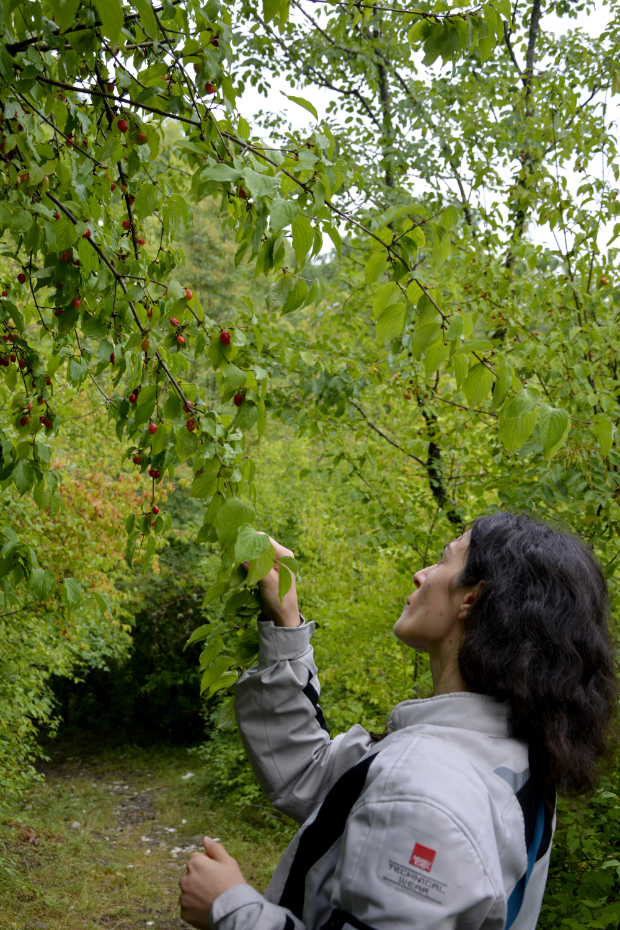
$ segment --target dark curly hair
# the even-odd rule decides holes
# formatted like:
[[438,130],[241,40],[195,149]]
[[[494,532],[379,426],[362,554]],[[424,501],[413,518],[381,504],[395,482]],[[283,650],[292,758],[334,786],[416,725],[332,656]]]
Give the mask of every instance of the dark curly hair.
[[591,792],[598,784],[603,763],[613,754],[618,693],[613,653],[608,630],[609,601],[605,577],[592,551],[575,536],[518,513],[498,512],[473,521],[464,569],[454,584],[458,587],[485,582],[468,618],[459,653],[459,672],[470,690],[508,702],[512,736],[528,741],[532,773],[547,787],[555,786],[565,797]]

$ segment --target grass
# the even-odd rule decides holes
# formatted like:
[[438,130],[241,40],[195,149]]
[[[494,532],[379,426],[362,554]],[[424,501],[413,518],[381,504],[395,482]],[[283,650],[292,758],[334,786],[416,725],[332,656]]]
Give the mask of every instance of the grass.
[[178,916],[178,883],[190,853],[201,846],[201,836],[219,837],[238,862],[248,882],[263,891],[288,840],[288,831],[256,819],[255,812],[226,808],[209,797],[209,775],[197,758],[186,749],[102,747],[93,739],[74,741],[57,741],[48,749],[52,762],[44,767],[44,780],[12,807],[4,808],[0,832],[0,926],[5,930],[73,930],[84,928],[131,930],[151,926],[155,930],[180,930],[187,927]]

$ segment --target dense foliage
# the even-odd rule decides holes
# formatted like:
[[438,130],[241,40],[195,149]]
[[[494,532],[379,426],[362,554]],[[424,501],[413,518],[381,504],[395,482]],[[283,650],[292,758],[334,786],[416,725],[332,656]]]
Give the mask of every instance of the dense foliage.
[[[620,18],[615,0],[600,36],[547,29],[591,4],[498,1],[474,6],[423,2],[412,11],[399,4],[266,0],[261,4],[133,0],[14,0],[3,5],[0,26],[0,227],[3,246],[0,375],[0,521],[4,689],[0,698],[3,779],[8,787],[23,778],[36,722],[53,720],[48,678],[110,665],[127,676],[117,695],[129,724],[143,718],[144,695],[163,709],[173,686],[188,697],[197,682],[220,725],[230,721],[230,698],[220,699],[254,655],[255,584],[272,563],[266,530],[288,534],[302,567],[304,608],[323,623],[316,639],[330,723],[339,730],[358,720],[379,726],[391,703],[426,685],[426,667],[405,655],[385,634],[385,610],[404,593],[413,567],[430,562],[440,544],[478,513],[503,505],[562,520],[590,542],[606,569],[616,604],[619,519],[617,350],[619,163],[607,106],[618,90]],[[616,926],[618,790],[611,784],[591,803],[584,831],[577,815],[564,808],[544,926]],[[281,76],[290,84],[289,104],[308,114],[309,129],[292,132],[284,113],[243,113],[243,90],[249,83],[264,93]],[[183,481],[197,509],[197,541],[175,538],[168,486]],[[219,736],[222,767],[240,765],[240,795],[251,785],[229,732]],[[169,606],[163,638],[152,606],[167,589],[184,604],[180,619]],[[121,537],[131,572],[156,568],[156,582],[118,580]],[[178,653],[200,612],[200,675],[191,670],[195,646]],[[322,87],[335,99],[321,121],[311,101]],[[128,671],[127,604],[136,622]],[[159,715],[167,733],[177,724]]]

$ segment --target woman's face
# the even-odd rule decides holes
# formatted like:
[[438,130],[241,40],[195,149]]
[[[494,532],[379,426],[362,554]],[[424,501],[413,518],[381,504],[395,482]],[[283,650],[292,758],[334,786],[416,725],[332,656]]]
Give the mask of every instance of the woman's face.
[[402,613],[393,629],[397,638],[407,645],[424,652],[432,652],[443,643],[450,644],[455,639],[460,641],[463,621],[474,599],[469,589],[455,589],[454,583],[464,567],[469,540],[469,532],[446,545],[442,558],[435,564],[421,570],[415,574],[413,580],[416,590],[408,597]]

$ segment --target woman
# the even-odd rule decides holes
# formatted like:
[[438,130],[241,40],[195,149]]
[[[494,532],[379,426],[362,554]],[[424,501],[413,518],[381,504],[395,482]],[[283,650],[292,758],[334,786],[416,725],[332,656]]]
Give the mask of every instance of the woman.
[[[358,725],[331,741],[318,703],[319,685],[309,641],[315,627],[300,616],[294,586],[280,605],[276,569],[260,583],[266,620],[259,624],[260,646],[258,664],[243,675],[237,687],[236,708],[241,737],[257,777],[273,805],[304,824],[285,853],[264,896],[246,884],[235,860],[217,843],[204,838],[205,854],[193,854],[181,883],[181,916],[195,927],[216,930],[448,930],[534,930],[543,898],[555,821],[555,789],[569,796],[593,790],[610,746],[617,691],[607,627],[608,600],[604,577],[590,550],[574,537],[521,515],[498,513],[476,520],[468,532],[446,546],[441,560],[414,575],[415,588],[393,630],[402,643],[429,654],[435,696],[401,703],[392,712],[386,737],[378,740]],[[291,554],[274,542],[277,557]]]

